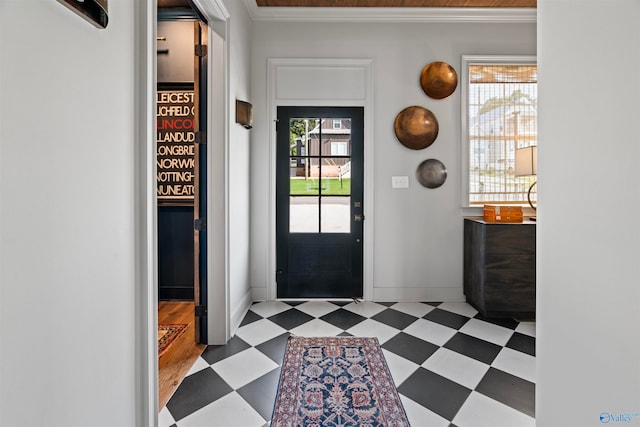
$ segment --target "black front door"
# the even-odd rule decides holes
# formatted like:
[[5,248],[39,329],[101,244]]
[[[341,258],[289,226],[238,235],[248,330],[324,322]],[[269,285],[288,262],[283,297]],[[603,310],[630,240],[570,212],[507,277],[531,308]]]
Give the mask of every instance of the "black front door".
[[363,296],[363,180],[364,112],[362,107],[278,107],[277,130],[276,203],[277,298],[354,298]]

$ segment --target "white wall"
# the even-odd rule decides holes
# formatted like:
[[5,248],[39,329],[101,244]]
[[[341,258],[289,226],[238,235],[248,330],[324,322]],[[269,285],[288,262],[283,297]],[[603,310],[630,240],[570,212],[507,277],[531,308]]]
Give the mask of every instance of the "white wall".
[[136,298],[134,181],[136,140],[134,61],[134,2],[109,1],[110,22],[107,30],[96,29],[57,2],[48,0],[13,1],[0,3],[0,240],[0,426],[132,426],[141,424],[135,413],[142,411],[137,378],[146,374],[136,367]]
[[[639,35],[640,5],[636,0],[538,0],[539,120],[539,175],[537,297],[537,427],[583,427],[603,425],[600,414],[640,414],[640,233],[637,226],[637,213],[640,209],[638,117],[640,113],[640,81],[637,76],[640,65]],[[628,423],[611,420],[607,425],[640,425],[640,415]]]
[[[372,146],[374,178],[373,186],[374,198],[373,206],[364,205],[370,211],[364,227],[374,227],[372,294],[378,300],[425,300],[462,299],[462,234],[463,224],[460,206],[460,88],[448,99],[434,100],[427,97],[418,83],[422,67],[433,61],[447,61],[460,72],[461,54],[536,54],[536,33],[534,24],[358,23],[308,23],[256,22],[253,32],[252,76],[255,126],[252,134],[251,157],[251,282],[256,296],[265,296],[275,277],[275,267],[269,263],[269,231],[274,225],[269,213],[270,186],[274,185],[274,166],[269,163],[269,133],[272,126],[267,120],[267,58],[322,58],[373,59],[374,102]],[[405,107],[418,104],[431,109],[438,118],[440,133],[435,143],[425,150],[417,151],[407,149],[396,140],[393,130],[394,117]],[[414,178],[418,164],[428,158],[438,158],[448,167],[448,178],[444,186],[434,190],[423,188]],[[391,189],[391,178],[395,175],[409,176],[410,188],[405,190]]]
[[229,135],[227,156],[228,196],[229,287],[231,331],[233,333],[242,320],[251,302],[251,294],[249,278],[249,268],[250,186],[249,177],[251,173],[249,164],[250,140],[252,131],[246,129],[235,122],[235,99],[253,102],[251,87],[251,50],[252,22],[243,1],[234,0],[225,2],[229,11],[229,95],[228,99],[229,123]]

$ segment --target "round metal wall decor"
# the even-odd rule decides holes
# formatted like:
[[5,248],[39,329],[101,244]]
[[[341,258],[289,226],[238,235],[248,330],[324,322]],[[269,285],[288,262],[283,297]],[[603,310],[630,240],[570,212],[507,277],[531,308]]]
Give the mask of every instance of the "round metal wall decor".
[[436,99],[442,99],[447,97],[453,93],[457,87],[458,79],[456,71],[452,66],[445,62],[437,61],[429,64],[423,68],[420,78],[420,82],[423,90],[430,97]]
[[411,106],[402,110],[396,117],[394,123],[394,128],[395,134],[400,143],[406,147],[411,149],[418,150],[428,147],[434,142],[438,134],[439,127],[438,122],[434,114],[428,109],[418,106]]
[[416,171],[416,176],[421,185],[428,188],[438,188],[446,181],[447,175],[447,171],[445,165],[440,161],[436,159],[427,159],[420,163]]

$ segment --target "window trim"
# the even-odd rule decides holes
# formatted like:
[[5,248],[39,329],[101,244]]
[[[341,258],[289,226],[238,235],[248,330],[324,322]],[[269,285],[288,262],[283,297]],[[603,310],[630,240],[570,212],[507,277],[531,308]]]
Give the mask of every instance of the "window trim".
[[[461,205],[464,215],[477,215],[477,212],[482,212],[482,205],[470,205],[469,194],[469,166],[470,162],[469,157],[470,148],[469,125],[469,108],[468,104],[469,100],[469,65],[494,65],[533,64],[537,65],[537,55],[462,55],[461,60],[461,128]],[[523,206],[529,206],[524,201]]]

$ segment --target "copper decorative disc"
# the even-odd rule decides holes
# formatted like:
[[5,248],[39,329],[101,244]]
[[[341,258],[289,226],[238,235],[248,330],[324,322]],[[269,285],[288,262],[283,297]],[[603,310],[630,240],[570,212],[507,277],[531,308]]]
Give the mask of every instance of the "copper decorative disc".
[[445,181],[447,177],[447,172],[446,168],[442,162],[436,159],[427,159],[419,165],[416,171],[416,176],[421,185],[428,188],[436,188],[441,186]]
[[434,142],[438,134],[439,127],[438,122],[434,114],[428,109],[418,106],[411,106],[402,110],[396,117],[394,123],[395,134],[397,138],[405,147],[416,150],[427,148]]
[[458,79],[456,71],[452,66],[445,62],[436,61],[429,64],[423,68],[420,78],[420,82],[423,90],[430,97],[436,99],[442,99],[447,97],[453,93],[457,87]]

